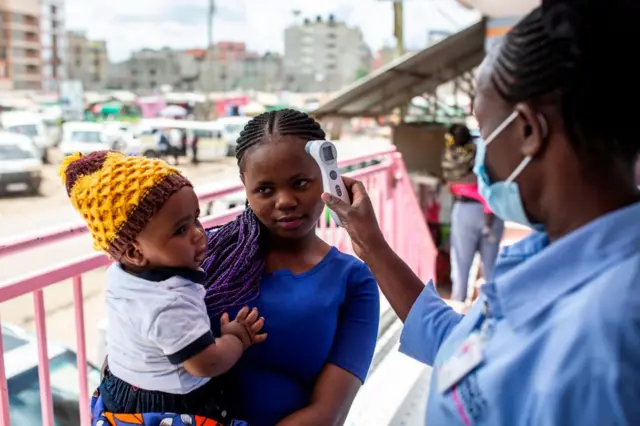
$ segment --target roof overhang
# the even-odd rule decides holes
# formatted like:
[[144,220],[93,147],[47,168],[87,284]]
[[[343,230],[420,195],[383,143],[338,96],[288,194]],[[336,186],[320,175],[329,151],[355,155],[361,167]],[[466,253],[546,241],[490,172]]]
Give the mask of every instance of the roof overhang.
[[330,100],[311,113],[315,118],[340,117],[346,118],[359,117],[376,117],[388,114],[394,109],[407,104],[412,98],[428,93],[433,93],[438,86],[452,80],[479,65],[484,57],[485,22],[481,21],[422,51],[402,57],[341,91]]

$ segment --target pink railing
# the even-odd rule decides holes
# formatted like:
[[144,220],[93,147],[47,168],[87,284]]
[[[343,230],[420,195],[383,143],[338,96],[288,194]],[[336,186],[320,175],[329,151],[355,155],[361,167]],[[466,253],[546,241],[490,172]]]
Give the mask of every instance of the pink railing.
[[[435,249],[400,154],[391,148],[367,155],[348,159],[341,162],[341,166],[355,165],[376,159],[381,160],[378,164],[360,169],[348,174],[360,180],[366,185],[377,213],[381,228],[393,248],[413,269],[425,281],[434,276],[435,260]],[[33,294],[35,324],[38,347],[38,366],[43,426],[54,426],[54,416],[50,384],[46,324],[43,289],[69,279],[73,280],[73,300],[75,312],[77,357],[79,376],[80,399],[79,406],[82,426],[90,425],[89,396],[91,390],[88,386],[82,275],[95,269],[107,266],[110,260],[100,253],[93,253],[57,266],[46,268],[0,283],[0,304],[27,294]],[[87,232],[83,224],[73,226],[0,242],[0,258],[75,237]],[[323,215],[319,222],[320,234],[326,241],[344,251],[351,251],[347,233],[333,223],[328,224]],[[4,358],[0,358],[0,426],[10,426],[10,416]],[[211,201],[243,189],[241,183],[197,191],[202,202]],[[240,214],[245,207],[241,206],[202,219],[203,224],[208,227],[224,224]],[[0,353],[4,353],[2,345],[2,337],[0,328]]]

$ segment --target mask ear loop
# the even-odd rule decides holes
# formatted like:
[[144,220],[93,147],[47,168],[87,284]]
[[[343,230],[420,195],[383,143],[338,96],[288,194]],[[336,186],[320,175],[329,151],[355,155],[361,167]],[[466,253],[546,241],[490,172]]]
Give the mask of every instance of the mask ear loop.
[[497,136],[501,133],[518,117],[519,113],[515,110],[511,115],[506,118],[484,141],[485,147],[495,140]]
[[[507,185],[514,181],[524,169],[529,165],[533,158],[532,156],[528,156],[524,158],[524,159],[505,181],[505,185]],[[547,138],[548,134],[548,127],[547,122],[545,118],[542,114],[537,114],[538,119],[541,127],[542,133],[542,138]]]

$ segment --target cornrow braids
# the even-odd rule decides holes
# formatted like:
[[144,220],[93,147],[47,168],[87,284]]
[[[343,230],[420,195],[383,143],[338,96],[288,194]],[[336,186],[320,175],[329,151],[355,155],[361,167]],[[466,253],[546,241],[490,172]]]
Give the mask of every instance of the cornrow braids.
[[[206,259],[202,266],[207,275],[205,286],[207,291],[205,299],[210,316],[215,317],[225,312],[230,307],[244,305],[259,295],[259,286],[265,265],[265,249],[262,243],[261,233],[264,228],[247,202],[247,208],[238,218],[223,226],[208,230],[210,234],[208,242]],[[276,135],[284,136],[293,135],[307,141],[312,140],[324,140],[326,136],[319,123],[305,113],[290,109],[283,109],[262,114],[249,121],[238,138],[236,149],[236,155],[239,167],[242,168],[243,159],[248,150],[268,140],[267,136]]]
[[559,106],[567,132],[576,152],[586,160],[609,161],[623,159],[635,159],[640,149],[634,125],[635,99],[640,93],[637,85],[630,84],[636,71],[633,67],[619,66],[619,53],[613,47],[622,40],[637,40],[640,35],[637,22],[640,17],[640,2],[633,0],[543,0],[542,4],[519,22],[505,37],[496,54],[492,82],[499,95],[510,104],[534,100],[544,95],[558,93]]

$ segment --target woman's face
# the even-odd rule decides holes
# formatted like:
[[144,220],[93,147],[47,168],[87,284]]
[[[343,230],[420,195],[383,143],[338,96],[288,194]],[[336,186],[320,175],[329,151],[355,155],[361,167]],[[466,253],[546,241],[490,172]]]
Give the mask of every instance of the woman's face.
[[250,206],[263,225],[273,234],[282,238],[298,239],[306,236],[311,232],[315,232],[316,226],[324,207],[321,197],[323,190],[320,170],[315,160],[305,152],[306,141],[294,136],[274,136],[268,142],[257,145],[246,152],[243,159],[241,174]]
[[[524,207],[529,219],[535,222],[539,221],[537,204],[541,189],[544,185],[545,167],[545,158],[551,150],[547,149],[550,145],[548,132],[549,112],[545,115],[538,111],[534,111],[527,103],[520,103],[514,106],[506,103],[497,92],[491,80],[493,60],[490,55],[479,68],[476,88],[477,92],[474,102],[474,113],[479,125],[481,135],[484,140],[492,136],[492,140],[486,148],[484,163],[486,172],[491,182],[501,182],[507,180],[523,161],[527,157],[532,157],[531,161],[516,178]],[[496,135],[492,135],[515,111],[518,115]]]

